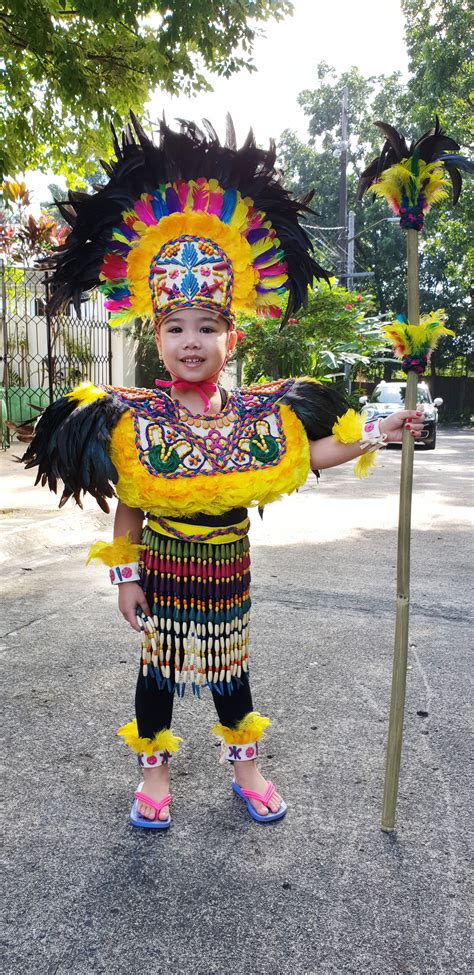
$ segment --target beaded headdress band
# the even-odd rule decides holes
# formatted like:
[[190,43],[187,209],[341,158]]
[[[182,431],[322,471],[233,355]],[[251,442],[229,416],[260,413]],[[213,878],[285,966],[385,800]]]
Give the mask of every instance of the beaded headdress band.
[[207,136],[192,123],[181,123],[181,132],[174,132],[162,122],[159,145],[153,144],[132,114],[132,126],[125,127],[120,144],[114,132],[115,160],[102,164],[110,181],[94,194],[70,192],[67,203],[57,203],[71,230],[64,244],[53,255],[54,274],[50,309],[53,313],[72,300],[80,314],[81,294],[96,285],[105,293],[111,326],[127,324],[138,318],[153,318],[157,323],[176,308],[203,307],[220,312],[231,324],[236,311],[280,317],[286,304],[287,316],[306,303],[308,288],[315,277],[328,279],[328,273],[313,259],[311,242],[298,220],[307,211],[311,195],[298,202],[282,186],[275,168],[275,145],[265,152],[257,147],[251,132],[242,148],[237,150],[232,123],[228,118],[226,145],[221,146],[213,128],[206,122]]

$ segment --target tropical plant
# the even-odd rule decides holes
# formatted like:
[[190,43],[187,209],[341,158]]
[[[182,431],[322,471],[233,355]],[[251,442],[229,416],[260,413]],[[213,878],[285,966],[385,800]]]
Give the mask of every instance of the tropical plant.
[[350,292],[334,284],[331,288],[324,282],[319,282],[308,298],[308,308],[290,320],[283,328],[278,320],[255,318],[250,320],[239,319],[237,354],[242,359],[245,382],[252,383],[291,376],[306,375],[328,381],[345,374],[346,380],[357,364],[369,362],[371,356],[381,353],[388,346],[380,331],[382,323],[374,313],[372,297]]

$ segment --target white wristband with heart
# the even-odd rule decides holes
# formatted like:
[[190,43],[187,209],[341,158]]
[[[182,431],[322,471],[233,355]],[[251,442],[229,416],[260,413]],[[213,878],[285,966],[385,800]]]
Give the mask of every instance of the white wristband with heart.
[[360,442],[361,450],[371,452],[375,451],[386,445],[388,439],[387,434],[380,431],[380,424],[383,417],[370,417],[365,420],[362,435]]

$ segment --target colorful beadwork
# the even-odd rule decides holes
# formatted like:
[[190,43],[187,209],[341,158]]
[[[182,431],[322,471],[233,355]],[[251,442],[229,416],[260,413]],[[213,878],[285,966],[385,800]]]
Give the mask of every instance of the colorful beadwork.
[[157,517],[193,517],[197,512],[215,515],[233,508],[265,505],[298,488],[306,479],[309,468],[309,446],[304,427],[290,406],[278,400],[295,385],[291,379],[231,391],[224,410],[215,415],[192,414],[163,391],[135,390],[130,397],[126,390],[111,388],[113,395],[126,409],[112,431],[110,446],[110,459],[117,473],[116,492],[121,501],[129,507],[137,507]]
[[290,380],[279,384],[275,392],[250,390],[235,390],[230,393],[224,410],[216,416],[192,415],[163,391],[151,392],[148,399],[141,402],[138,410],[131,401],[130,407],[133,418],[137,453],[141,463],[151,475],[170,479],[239,471],[248,471],[278,465],[285,451],[286,440],[284,435],[280,412],[275,409],[275,403],[294,382]]
[[165,686],[182,696],[187,683],[191,684],[194,693],[199,694],[202,687],[212,687],[220,693],[231,693],[248,667],[249,651],[250,563],[248,536],[229,545],[198,543],[171,539],[145,526],[142,540],[141,583],[152,611],[151,617],[139,617],[141,631],[143,676],[155,679],[160,688]]
[[186,531],[181,524],[181,530],[178,526],[180,523],[173,522],[173,520],[155,516],[148,522],[153,531],[156,525],[158,532],[179,540],[198,543],[205,542],[212,544],[226,541],[231,542],[243,538],[248,534],[250,526],[250,520],[247,518],[243,521],[242,526],[237,525],[229,527],[213,528],[206,529],[205,531],[199,530],[196,525],[193,530],[189,531],[190,526],[186,526]]
[[231,263],[223,251],[211,240],[188,235],[169,242],[161,249],[154,259],[150,269],[149,282],[152,294],[153,313],[156,320],[165,308],[168,314],[175,307],[200,307],[217,306],[225,317],[231,317],[230,307],[231,303],[233,275]]

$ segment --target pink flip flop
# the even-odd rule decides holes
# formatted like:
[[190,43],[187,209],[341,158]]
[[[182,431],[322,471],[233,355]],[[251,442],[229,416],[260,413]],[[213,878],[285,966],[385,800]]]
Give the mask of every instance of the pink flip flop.
[[252,818],[259,823],[266,823],[273,822],[283,817],[287,810],[287,805],[282,801],[280,807],[276,813],[269,812],[265,815],[260,815],[255,809],[250,801],[252,799],[260,802],[268,807],[269,801],[275,792],[275,787],[271,781],[268,782],[266,790],[264,794],[260,794],[251,790],[240,787],[234,780],[232,784],[233,791],[241,798],[245,801],[248,810]]
[[168,829],[172,821],[170,816],[165,820],[160,820],[157,815],[153,821],[140,815],[137,810],[137,801],[139,800],[146,803],[156,810],[157,814],[166,806],[171,803],[171,795],[169,794],[159,801],[154,800],[141,790],[144,783],[142,782],[134,793],[134,801],[132,805],[129,817],[130,824],[136,827],[150,829]]

